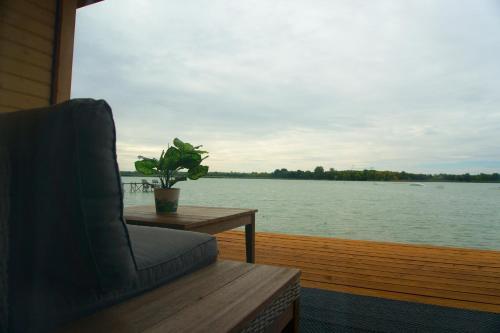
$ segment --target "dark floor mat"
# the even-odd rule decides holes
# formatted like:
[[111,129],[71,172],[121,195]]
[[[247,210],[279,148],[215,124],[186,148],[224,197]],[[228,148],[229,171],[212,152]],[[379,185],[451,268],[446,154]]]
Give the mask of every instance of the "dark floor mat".
[[302,288],[300,307],[300,332],[448,332],[500,332],[500,314],[466,310],[416,303],[390,300],[381,298],[362,296],[316,289]]

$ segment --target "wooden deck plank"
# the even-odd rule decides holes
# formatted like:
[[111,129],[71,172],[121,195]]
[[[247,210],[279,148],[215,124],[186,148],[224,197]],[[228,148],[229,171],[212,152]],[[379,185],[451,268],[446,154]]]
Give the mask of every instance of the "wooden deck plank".
[[[493,251],[489,251],[488,256],[470,249],[466,252],[461,251],[456,253],[449,252],[449,248],[444,248],[440,253],[438,249],[430,249],[429,251],[419,245],[414,245],[413,249],[404,244],[402,247],[397,243],[392,244],[392,246],[384,245],[362,241],[358,244],[351,242],[347,243],[342,240],[335,242],[312,241],[300,239],[284,239],[280,237],[273,237],[267,233],[259,233],[261,243],[268,243],[274,246],[278,246],[283,243],[286,248],[299,248],[303,247],[307,249],[323,252],[363,254],[371,256],[375,256],[391,258],[402,258],[404,259],[415,258],[416,260],[438,262],[448,262],[455,263],[459,258],[461,264],[471,264],[476,267],[481,264],[485,264],[490,267],[500,267],[499,257],[498,252]],[[224,240],[229,242],[234,241],[238,242],[241,237],[237,231],[233,231],[224,235]]]
[[[445,264],[421,261],[410,259],[386,259],[373,256],[337,253],[324,254],[314,251],[308,250],[304,247],[287,248],[272,246],[266,246],[266,252],[286,257],[292,257],[305,261],[309,260],[310,257],[314,257],[317,261],[326,263],[329,262],[335,263],[340,261],[348,263],[354,263],[367,264],[379,267],[397,267],[415,271],[424,270],[436,271],[440,273],[452,273],[492,277],[496,279],[500,278],[500,272],[496,267],[492,267],[477,265],[450,264],[452,263]],[[234,243],[228,243],[227,248],[237,247],[238,245]]]
[[[366,271],[362,273],[355,273],[351,271],[340,271],[333,269],[316,269],[302,265],[300,267],[304,272],[304,277],[311,275],[315,275],[315,279],[323,282],[333,280],[335,283],[347,285],[370,286],[375,289],[390,289],[413,293],[442,296],[445,295],[450,298],[459,299],[467,299],[473,301],[483,300],[495,304],[499,301],[500,295],[500,289],[498,284],[487,287],[476,285],[472,286],[450,282],[441,280],[440,282],[430,279],[423,281],[410,275],[404,277],[390,276],[384,276]],[[262,258],[260,262],[267,264],[275,264],[290,267],[296,267],[288,262],[286,265],[283,261],[266,258]],[[236,255],[229,255],[224,258],[230,258],[234,260],[240,257]]]
[[[347,260],[340,261],[338,260],[329,260],[327,261],[318,259],[312,260],[305,258],[297,258],[287,254],[268,253],[258,250],[257,253],[262,260],[271,260],[276,262],[280,262],[296,264],[305,267],[313,267],[318,266],[334,270],[335,269],[351,271],[367,270],[375,275],[384,272],[398,276],[404,276],[411,279],[418,279],[419,277],[423,280],[432,281],[439,277],[450,279],[459,282],[463,281],[468,286],[471,282],[475,285],[479,282],[489,283],[491,285],[496,286],[500,285],[500,278],[497,276],[484,276],[471,273],[467,274],[463,272],[451,272],[440,269],[432,269],[426,270],[424,266],[418,270],[411,267],[399,267],[374,265],[368,262],[355,262]],[[242,255],[241,251],[229,251],[221,242],[221,247],[225,248],[224,253],[228,255],[238,256]]]
[[[260,261],[267,263],[276,263],[284,266],[291,267],[298,265],[312,271],[320,271],[358,274],[362,274],[381,277],[386,277],[394,279],[403,279],[411,281],[427,283],[432,282],[442,283],[451,286],[460,286],[486,288],[493,289],[495,292],[500,291],[500,282],[482,281],[478,279],[474,279],[474,276],[466,279],[459,275],[440,274],[430,275],[425,273],[416,275],[412,274],[408,274],[407,270],[378,270],[365,267],[354,267],[343,265],[324,264],[315,262],[299,261],[293,259],[278,257],[271,255],[267,255],[264,253],[259,253]],[[238,253],[232,253],[225,251],[225,256],[231,256],[235,259],[239,258],[242,254]]]
[[[309,241],[324,244],[353,244],[358,247],[365,245],[373,249],[373,245],[377,245],[377,248],[385,247],[390,249],[394,249],[394,245],[398,245],[398,250],[410,249],[411,251],[416,250],[422,250],[431,251],[433,250],[440,254],[444,253],[471,254],[474,256],[483,255],[490,255],[496,258],[499,256],[498,251],[482,249],[475,249],[471,253],[470,248],[448,247],[425,244],[418,244],[396,243],[378,241],[356,240],[345,239],[329,237],[307,236],[300,235],[300,238],[296,235],[261,232],[259,233],[262,238],[269,237],[273,239],[281,239],[305,241]],[[234,235],[238,235],[236,231]],[[232,234],[228,233],[229,237]]]
[[[396,243],[390,244],[377,242],[363,241],[355,241],[338,239],[340,240],[333,243],[331,239],[327,241],[311,239],[309,235],[304,239],[298,239],[287,237],[273,237],[273,235],[268,233],[261,234],[263,242],[266,239],[272,242],[279,240],[290,242],[295,242],[306,243],[313,247],[328,249],[354,249],[357,251],[369,251],[372,253],[393,253],[394,245],[398,245],[398,253],[412,256],[450,258],[456,258],[459,256],[464,259],[471,258],[491,262],[496,262],[499,256],[497,251],[485,250],[479,250],[469,251],[472,249],[457,249],[446,247],[437,248],[433,247],[430,248],[426,245],[413,245]],[[233,236],[240,237],[237,233]]]
[[302,287],[311,288],[315,288],[353,294],[367,296],[377,297],[396,300],[421,303],[441,306],[487,312],[500,313],[500,306],[483,303],[479,303],[456,300],[451,300],[444,298],[429,297],[424,295],[420,295],[406,294],[389,291],[377,290],[367,288],[353,287],[315,281],[301,279],[301,283]]
[[[302,270],[302,286],[311,287],[355,294],[475,310],[500,313],[500,252],[495,251],[392,243],[349,240],[308,236],[301,236],[267,233],[256,233],[256,262],[260,263],[298,268]],[[221,259],[244,260],[244,234],[239,231],[230,231],[218,235]]]
[[[261,243],[269,243],[269,246],[279,247],[283,246],[287,248],[292,244],[298,247],[303,246],[309,250],[319,251],[318,253],[338,253],[362,255],[373,257],[401,259],[411,259],[421,261],[440,263],[456,263],[458,257],[460,259],[462,264],[467,264],[475,266],[479,266],[484,265],[490,267],[500,268],[500,262],[497,262],[498,258],[486,258],[478,256],[476,257],[468,255],[455,255],[445,254],[439,255],[419,252],[419,251],[410,252],[400,251],[395,253],[394,249],[382,251],[372,246],[372,249],[367,247],[357,248],[351,245],[347,246],[340,245],[336,246],[327,245],[323,245],[316,243],[288,241],[278,239],[274,240],[271,238],[263,238]],[[234,241],[238,242],[238,238],[225,238],[226,241]]]

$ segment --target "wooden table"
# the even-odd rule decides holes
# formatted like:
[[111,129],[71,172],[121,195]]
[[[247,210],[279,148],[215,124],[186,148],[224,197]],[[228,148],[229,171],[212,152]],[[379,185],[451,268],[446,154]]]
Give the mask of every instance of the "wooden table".
[[[218,261],[211,265],[151,291],[103,310],[72,323],[63,328],[59,333],[67,333],[106,332],[110,333],[137,332],[161,333],[174,332],[238,332],[256,323],[262,323],[272,312],[276,313],[271,324],[266,327],[266,332],[298,331],[299,302],[298,295],[300,291],[299,279],[300,271],[296,269],[263,265],[257,265],[233,261]],[[274,310],[282,303],[278,311]]]
[[179,206],[176,213],[157,214],[154,206],[132,206],[124,208],[124,217],[128,224],[168,228],[214,234],[233,229],[245,225],[246,257],[247,262],[255,263],[255,217],[256,209],[225,208],[192,206]]

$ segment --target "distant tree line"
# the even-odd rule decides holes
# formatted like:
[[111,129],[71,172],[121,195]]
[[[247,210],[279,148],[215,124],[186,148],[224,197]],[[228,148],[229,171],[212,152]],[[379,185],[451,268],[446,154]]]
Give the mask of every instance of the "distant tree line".
[[472,175],[468,173],[462,174],[425,174],[409,173],[404,171],[398,172],[393,171],[363,170],[336,170],[332,168],[326,171],[320,165],[312,171],[304,171],[300,170],[294,171],[289,171],[286,169],[276,169],[272,174],[272,178],[297,179],[310,179],[331,180],[354,181],[418,181],[422,182],[431,181],[437,182],[441,181],[452,182],[500,182],[500,173],[489,174],[481,173],[476,175]]
[[[277,169],[270,173],[266,172],[253,172],[249,173],[239,172],[209,172],[206,177],[217,178],[239,178],[286,179],[323,180],[356,181],[407,181],[430,182],[500,182],[500,173],[487,174],[483,173],[472,175],[468,173],[462,174],[424,174],[408,173],[404,171],[399,172],[391,171],[366,170],[336,170],[332,168],[325,170],[322,166],[318,166],[312,171],[307,171],[297,170]],[[134,176],[139,177],[142,175],[135,171],[122,171],[121,176]]]

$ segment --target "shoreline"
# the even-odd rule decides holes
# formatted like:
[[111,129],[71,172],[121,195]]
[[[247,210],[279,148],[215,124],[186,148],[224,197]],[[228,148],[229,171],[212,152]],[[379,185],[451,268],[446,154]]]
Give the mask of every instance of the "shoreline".
[[[296,178],[279,178],[281,177],[263,176],[258,177],[252,176],[229,176],[207,175],[202,178],[227,179],[234,179],[257,180],[265,179],[268,180],[281,180],[304,181],[317,181],[340,182],[362,182],[385,183],[460,183],[483,184],[500,184],[500,181],[470,181],[436,180],[375,180],[369,179],[363,180],[341,179],[342,180],[332,179]],[[154,176],[135,175],[125,174],[126,175],[119,173],[121,177],[149,178],[158,178]]]

